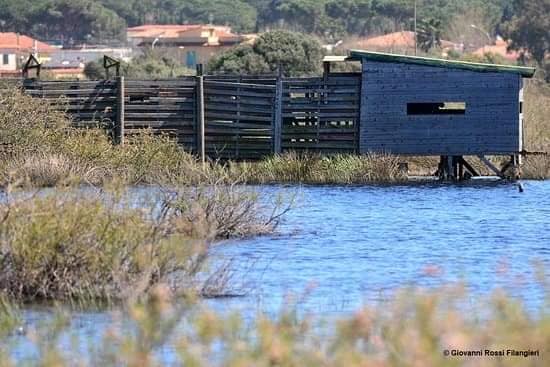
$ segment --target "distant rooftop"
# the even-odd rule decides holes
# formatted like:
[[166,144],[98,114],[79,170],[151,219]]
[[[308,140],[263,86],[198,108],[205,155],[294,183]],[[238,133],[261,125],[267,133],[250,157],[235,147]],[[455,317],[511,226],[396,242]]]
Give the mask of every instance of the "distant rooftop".
[[213,29],[216,33],[218,37],[235,37],[236,35],[231,32],[231,28],[227,26],[197,24],[175,25],[163,25],[150,24],[133,27],[129,27],[127,30],[128,37],[153,37],[162,36],[164,38],[176,38],[181,36],[182,34],[192,30]]
[[506,41],[499,37],[496,40],[494,45],[486,45],[474,51],[473,54],[479,56],[483,56],[489,53],[499,55],[508,60],[512,61],[516,61],[520,57],[520,53],[516,51],[510,50],[509,52],[508,48],[509,44]]
[[37,52],[46,52],[44,53],[52,52],[56,50],[56,48],[48,44],[34,39],[30,37],[12,32],[6,32],[4,33],[0,32],[0,49],[7,49],[15,51],[24,52],[30,52],[34,51],[36,45]]
[[356,42],[356,45],[364,49],[389,48],[395,47],[404,48],[415,48],[415,41],[414,32],[410,31],[400,31],[378,36],[371,37],[362,39]]

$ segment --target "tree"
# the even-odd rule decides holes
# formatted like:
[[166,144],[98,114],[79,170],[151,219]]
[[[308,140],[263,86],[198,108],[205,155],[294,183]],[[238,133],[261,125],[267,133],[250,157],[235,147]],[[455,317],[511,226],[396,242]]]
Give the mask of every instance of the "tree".
[[504,35],[511,40],[510,48],[516,50],[527,50],[538,63],[543,64],[546,54],[550,52],[550,0],[516,0],[514,4],[515,12],[510,21],[506,22],[503,27]]
[[96,80],[103,79],[105,76],[105,70],[103,66],[103,60],[100,59],[100,60],[88,62],[85,66],[84,69],[84,74],[88,79],[92,80]]
[[240,0],[188,0],[183,3],[180,11],[182,23],[194,23],[198,22],[203,23],[208,23],[213,22],[214,24],[229,25],[237,32],[252,32],[256,30],[257,13],[256,9],[252,6]]
[[339,23],[346,32],[350,34],[364,35],[368,33],[371,18],[374,16],[371,0],[328,0],[325,6],[325,11],[327,15],[333,23]]
[[441,46],[441,38],[442,32],[441,25],[441,21],[434,19],[430,19],[426,20],[418,21],[417,34],[417,39],[418,45],[424,52],[428,52],[431,49],[437,46]]
[[125,22],[114,12],[91,0],[50,0],[42,3],[34,12],[29,20],[33,33],[47,39],[80,40],[94,39],[99,40],[112,39],[121,37],[125,28]]
[[273,31],[262,34],[252,45],[240,45],[213,58],[208,65],[208,71],[215,73],[242,73],[246,74],[275,73],[279,64],[284,74],[290,76],[314,75],[320,72],[322,62],[323,52],[321,45],[315,38],[304,34],[286,31]]

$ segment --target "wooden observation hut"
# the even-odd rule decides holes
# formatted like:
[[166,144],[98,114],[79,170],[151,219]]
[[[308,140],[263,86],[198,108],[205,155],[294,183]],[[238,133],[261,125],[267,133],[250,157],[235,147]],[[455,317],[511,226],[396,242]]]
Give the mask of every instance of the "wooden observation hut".
[[360,61],[362,66],[361,83],[359,138],[359,153],[386,152],[400,155],[423,156],[441,156],[438,176],[455,179],[477,174],[464,157],[477,156],[499,175],[504,175],[504,169],[498,169],[485,157],[498,155],[511,157],[506,169],[511,166],[519,167],[523,145],[523,86],[522,79],[534,76],[535,68],[475,63],[355,50],[351,50],[348,56],[339,60],[334,58],[329,61]]

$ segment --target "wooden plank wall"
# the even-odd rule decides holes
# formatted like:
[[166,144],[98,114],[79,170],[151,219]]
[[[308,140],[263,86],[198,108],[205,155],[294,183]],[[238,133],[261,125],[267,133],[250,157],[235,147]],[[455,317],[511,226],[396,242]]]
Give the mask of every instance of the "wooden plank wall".
[[[521,143],[519,117],[519,96],[521,76],[513,74],[468,71],[416,65],[365,61],[363,67],[362,98],[360,140],[360,151],[364,153],[370,151],[382,151],[397,154],[428,155],[517,154],[521,149]],[[464,102],[466,106],[464,114],[432,115],[407,115],[407,103],[436,103],[438,102]]]
[[124,107],[125,113],[124,126],[126,135],[134,134],[143,129],[151,129],[156,133],[166,134],[174,138],[189,151],[195,151],[196,145],[195,102],[196,83],[193,77],[167,80],[125,80],[125,99]]
[[330,74],[326,77],[306,78],[283,78],[282,113],[283,118],[282,131],[282,151],[306,151],[326,154],[339,153],[353,153],[358,151],[358,146],[360,103],[358,96],[360,96],[361,82],[360,74]]
[[[273,76],[204,76],[205,141],[206,154],[215,159],[257,159],[276,152],[295,151],[328,154],[358,151],[360,88],[361,81],[360,74],[330,74],[324,77],[310,78],[278,78]],[[45,81],[30,79],[23,82],[24,91],[34,97],[43,98],[69,113],[77,127],[103,127],[130,136],[144,129],[150,129],[155,133],[164,133],[176,138],[185,149],[196,153],[197,145],[197,80],[194,76],[168,80],[124,80],[120,97],[117,88],[117,80],[87,81]],[[116,124],[123,117],[123,128]],[[117,106],[123,106],[120,112]]]
[[116,86],[116,81],[112,80],[92,81],[41,81],[32,79],[23,81],[23,87],[26,93],[33,97],[42,98],[57,106],[71,115],[75,126],[80,127],[92,127],[101,126],[107,128],[112,128],[115,122],[117,93]]
[[272,129],[274,106],[275,86],[255,83],[212,80],[205,80],[205,104],[206,118],[205,145],[207,155],[218,158],[245,159],[256,159],[271,154],[273,150]]

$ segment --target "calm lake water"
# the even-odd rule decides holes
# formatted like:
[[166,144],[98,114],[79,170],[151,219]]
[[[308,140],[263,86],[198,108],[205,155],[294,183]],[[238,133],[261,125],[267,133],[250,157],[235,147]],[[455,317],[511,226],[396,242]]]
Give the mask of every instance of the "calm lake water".
[[[263,186],[256,189],[270,193],[280,192],[297,194],[297,204],[284,218],[276,234],[251,239],[226,241],[213,250],[217,259],[233,259],[236,266],[236,288],[244,284],[245,297],[208,300],[208,306],[218,310],[240,310],[246,318],[259,311],[276,314],[290,294],[301,296],[299,306],[301,310],[322,315],[337,316],[345,314],[365,304],[386,299],[394,290],[407,286],[433,287],[458,281],[464,281],[473,298],[486,295],[498,287],[523,301],[532,310],[543,305],[544,292],[536,277],[536,262],[548,272],[550,261],[550,181],[525,181],[523,194],[513,184],[494,182],[472,182],[462,185],[440,184],[411,184],[399,186],[362,186],[350,187],[320,186]],[[101,335],[111,320],[109,314],[97,313],[76,313],[73,325],[81,336]],[[45,311],[27,310],[27,323],[33,324],[43,316]],[[20,357],[27,352],[22,344],[17,353]]]
[[[521,299],[532,309],[543,303],[542,287],[536,280],[536,262],[548,270],[550,263],[550,182],[524,182],[525,192],[519,193],[515,185],[509,183],[485,182],[456,185],[429,184],[400,186],[320,187],[283,188],[298,191],[298,207],[289,212],[276,235],[229,242],[215,250],[222,255],[238,259],[255,259],[254,268],[243,274],[251,282],[253,290],[246,299],[216,300],[213,305],[252,307],[258,305],[264,310],[277,310],[286,294],[308,294],[300,302],[306,310],[318,313],[344,313],[355,309],[362,304],[385,299],[393,290],[407,286],[432,287],[458,281],[464,282],[473,295],[487,294],[498,287]],[[282,190],[279,186],[269,190]]]

